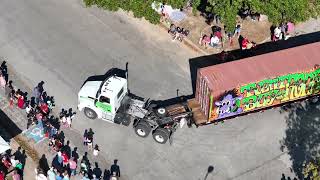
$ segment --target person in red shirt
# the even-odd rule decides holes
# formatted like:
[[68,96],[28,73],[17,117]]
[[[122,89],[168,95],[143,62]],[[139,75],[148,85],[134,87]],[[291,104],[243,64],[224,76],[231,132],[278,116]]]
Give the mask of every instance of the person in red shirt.
[[218,31],[214,32],[215,37],[216,36],[221,40],[222,40],[222,36],[221,31]]
[[63,152],[62,155],[63,161],[63,165],[64,167],[68,165],[67,164],[69,163],[69,158],[67,154],[65,153],[67,152]]
[[41,103],[40,108],[41,110],[44,114],[48,114],[49,110],[48,105],[45,103]]
[[5,175],[3,171],[0,171],[0,180],[5,180]]
[[20,96],[18,99],[17,106],[21,109],[25,108],[24,107],[25,102],[24,101],[24,96]]
[[242,41],[242,47],[241,45],[242,50],[248,49],[247,48],[247,46],[249,42],[247,38],[244,38]]

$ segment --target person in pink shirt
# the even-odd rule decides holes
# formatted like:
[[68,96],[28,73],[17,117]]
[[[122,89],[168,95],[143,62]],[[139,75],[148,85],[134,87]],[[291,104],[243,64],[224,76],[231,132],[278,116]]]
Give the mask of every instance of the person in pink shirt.
[[12,178],[14,180],[21,180],[21,178],[19,174],[18,174],[16,170],[14,170]]
[[69,166],[71,171],[71,176],[75,176],[76,174],[77,164],[75,160],[73,159],[75,158],[70,158],[69,162]]

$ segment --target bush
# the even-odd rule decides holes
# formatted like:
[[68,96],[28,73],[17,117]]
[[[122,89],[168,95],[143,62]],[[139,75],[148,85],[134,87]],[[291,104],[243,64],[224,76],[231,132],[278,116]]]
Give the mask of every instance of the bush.
[[134,16],[138,18],[142,18],[143,17],[151,23],[154,24],[158,24],[160,21],[160,16],[156,11],[152,9],[151,5],[153,1],[151,0],[83,0],[86,6],[89,7],[93,5],[97,5],[100,9],[101,8],[111,11],[116,11],[120,8],[128,12],[130,11],[133,12]]

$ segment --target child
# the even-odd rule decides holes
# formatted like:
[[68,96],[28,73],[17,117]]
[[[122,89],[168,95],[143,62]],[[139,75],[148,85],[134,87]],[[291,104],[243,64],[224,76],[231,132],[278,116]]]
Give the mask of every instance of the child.
[[98,156],[98,154],[100,150],[99,151],[99,146],[96,144],[93,150],[93,154],[94,156]]
[[93,146],[93,143],[91,139],[89,138],[88,137],[87,142],[88,150],[92,150]]
[[71,126],[72,120],[70,116],[68,115],[66,118],[67,127],[70,128]]

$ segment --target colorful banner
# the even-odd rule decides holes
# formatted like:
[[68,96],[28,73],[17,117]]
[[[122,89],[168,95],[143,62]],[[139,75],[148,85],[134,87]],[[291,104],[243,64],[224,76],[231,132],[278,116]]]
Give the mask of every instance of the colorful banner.
[[211,102],[210,106],[212,107],[209,120],[214,120],[237,115],[244,112],[254,111],[259,109],[277,105],[283,103],[303,98],[308,96],[315,95],[320,93],[320,67],[307,72],[295,73],[277,77],[272,79],[267,79],[257,82],[241,86],[230,91],[224,94],[217,100]]

